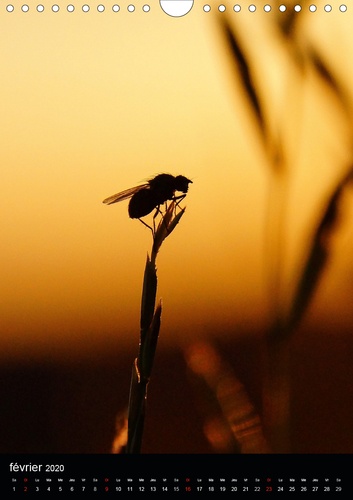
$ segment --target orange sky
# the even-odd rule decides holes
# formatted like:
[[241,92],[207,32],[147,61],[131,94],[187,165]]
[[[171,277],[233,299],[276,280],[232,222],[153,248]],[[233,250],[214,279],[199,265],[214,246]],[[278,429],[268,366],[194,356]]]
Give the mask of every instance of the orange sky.
[[[164,15],[157,2],[150,2],[152,11],[127,13],[125,4],[119,13],[90,11],[86,14],[80,11],[52,13],[49,8],[39,15],[31,3],[29,12],[0,13],[1,108],[0,135],[1,189],[0,204],[2,233],[0,342],[2,354],[24,354],[29,347],[35,352],[44,349],[76,349],[118,336],[124,341],[137,334],[142,278],[146,255],[151,246],[151,234],[139,222],[128,219],[127,202],[107,207],[101,203],[105,197],[144,181],[160,172],[185,175],[194,181],[185,200],[187,210],[179,226],[163,246],[157,262],[159,281],[158,295],[163,298],[163,329],[165,338],[173,341],[191,333],[225,332],[262,325],[268,318],[268,308],[264,251],[265,220],[271,172],[238,80],[234,75],[216,27],[216,8],[207,14],[196,4],[187,16],[177,19]],[[286,235],[287,249],[284,291],[288,291],[304,241],[322,201],[348,160],[344,116],[324,88],[311,76],[298,86],[284,83],[288,59],[272,28],[276,13],[250,13],[244,8],[240,14],[230,13],[246,40],[268,103],[268,119],[274,123],[280,119],[289,134],[288,147],[292,154]],[[352,293],[352,204],[347,196],[347,220],[343,222],[332,265],[313,307],[313,317],[328,315],[336,325],[353,320],[350,304]],[[326,12],[321,11],[305,16],[302,40],[311,39],[325,50],[338,75],[346,79],[353,76],[353,60],[343,54],[352,47],[352,13]],[[298,101],[303,103],[302,119],[296,115]]]

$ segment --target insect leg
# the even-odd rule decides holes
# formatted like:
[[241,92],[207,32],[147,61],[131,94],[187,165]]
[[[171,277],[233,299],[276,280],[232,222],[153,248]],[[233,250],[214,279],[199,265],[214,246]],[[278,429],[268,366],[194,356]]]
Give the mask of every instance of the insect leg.
[[156,210],[153,216],[153,235],[155,234],[156,230],[156,225],[155,220],[158,214],[160,214],[162,217],[163,219],[163,214],[161,210],[160,211],[160,206],[159,204],[156,208]]
[[155,228],[153,228],[146,223],[140,218],[138,218],[139,221],[149,229],[152,231],[152,236],[154,237],[155,232]]
[[185,198],[186,194],[182,194],[184,195],[175,196],[174,195],[173,200],[175,203],[175,215],[176,213],[176,208],[179,207],[181,211],[180,202]]

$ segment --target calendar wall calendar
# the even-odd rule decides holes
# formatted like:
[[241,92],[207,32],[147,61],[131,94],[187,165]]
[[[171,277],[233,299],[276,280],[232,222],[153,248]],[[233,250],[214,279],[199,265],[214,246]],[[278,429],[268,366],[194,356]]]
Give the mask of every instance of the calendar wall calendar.
[[346,0],[213,1],[205,0],[4,0],[0,6],[0,210],[1,214],[0,387],[0,449],[1,489],[8,498],[98,496],[248,497],[261,496],[317,498],[349,496],[353,489],[350,467],[353,450],[353,264],[353,6]]

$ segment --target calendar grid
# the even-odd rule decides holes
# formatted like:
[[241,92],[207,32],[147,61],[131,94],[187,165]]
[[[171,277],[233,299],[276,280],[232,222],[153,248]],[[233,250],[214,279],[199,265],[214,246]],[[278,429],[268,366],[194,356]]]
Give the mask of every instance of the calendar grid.
[[321,499],[329,496],[346,494],[353,490],[349,482],[346,464],[349,460],[350,455],[51,455],[2,456],[2,477],[7,471],[7,491],[10,497],[17,498],[26,495],[50,497],[83,496],[103,494],[107,496],[121,494],[126,498],[130,495],[148,496],[161,495],[211,497],[249,497],[252,493],[277,495],[283,497],[288,493],[299,494],[304,497],[311,495]]

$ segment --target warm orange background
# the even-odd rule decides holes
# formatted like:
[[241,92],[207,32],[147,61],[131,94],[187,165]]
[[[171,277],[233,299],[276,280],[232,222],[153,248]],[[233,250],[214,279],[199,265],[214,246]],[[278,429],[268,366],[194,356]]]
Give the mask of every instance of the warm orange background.
[[[151,11],[128,13],[124,2],[119,13],[97,13],[94,4],[86,15],[77,4],[75,12],[35,12],[35,4],[30,3],[30,11],[24,14],[17,5],[13,13],[1,12],[1,96],[0,147],[1,183],[0,209],[2,222],[0,348],[1,356],[28,356],[28,352],[77,353],[114,339],[131,344],[137,342],[142,275],[147,251],[151,245],[151,234],[139,222],[128,219],[126,202],[108,207],[102,204],[103,198],[162,172],[185,175],[194,181],[185,202],[187,209],[179,227],[163,245],[158,261],[159,290],[164,305],[162,331],[164,341],[175,343],[189,335],[215,334],[220,335],[262,328],[270,320],[265,250],[266,212],[272,172],[250,113],[218,32],[216,7],[207,15],[198,3],[186,17],[175,19],[164,14],[157,3],[151,3]],[[326,90],[311,74],[298,87],[273,26],[278,13],[249,13],[245,8],[237,15],[229,7],[230,17],[247,38],[250,56],[258,61],[259,82],[266,94],[269,122],[281,120],[285,131],[289,131],[287,144],[291,157],[285,238],[286,251],[282,300],[287,301],[305,243],[327,194],[349,160],[344,115]],[[352,202],[347,197],[346,210],[332,259],[307,321],[330,321],[336,333],[352,323]],[[323,13],[321,2],[317,13],[303,13],[303,41],[311,39],[325,54],[339,76],[348,81],[353,75],[351,23],[352,12],[340,13],[336,5],[331,13]]]

